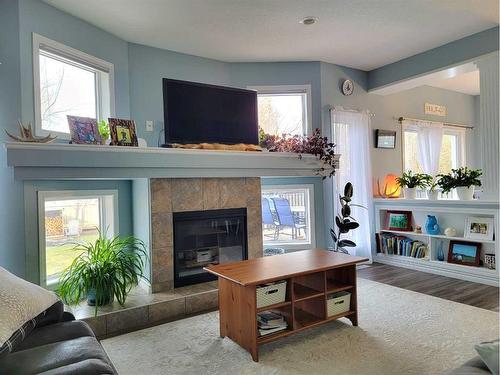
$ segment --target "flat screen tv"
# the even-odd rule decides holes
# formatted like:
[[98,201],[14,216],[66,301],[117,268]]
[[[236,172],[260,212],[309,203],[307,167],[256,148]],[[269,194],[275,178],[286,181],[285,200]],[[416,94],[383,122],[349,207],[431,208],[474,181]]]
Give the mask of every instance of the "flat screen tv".
[[252,144],[258,144],[258,129],[257,96],[255,91],[169,79],[163,79],[164,118],[165,134],[165,140],[167,144],[176,143],[212,143],[235,144],[239,143]]

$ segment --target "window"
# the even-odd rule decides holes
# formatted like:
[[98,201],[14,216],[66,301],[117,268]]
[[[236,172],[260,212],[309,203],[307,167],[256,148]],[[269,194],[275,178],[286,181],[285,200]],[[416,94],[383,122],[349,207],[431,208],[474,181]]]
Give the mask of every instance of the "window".
[[311,125],[311,102],[310,85],[302,85],[298,86],[276,86],[248,87],[258,92],[258,113],[259,125],[266,133],[276,135],[290,134],[293,135],[305,135],[311,133],[310,123]]
[[40,278],[41,285],[50,287],[56,285],[62,272],[82,251],[74,249],[76,245],[95,241],[100,231],[110,237],[118,233],[117,222],[117,190],[100,192],[94,191],[73,191],[47,192],[43,191],[38,193],[39,217]]
[[315,246],[314,228],[313,185],[284,185],[282,186],[262,187],[262,207],[263,233],[264,245],[267,247],[281,247],[289,249],[307,249]]
[[54,134],[63,139],[69,139],[69,130],[66,116],[69,115],[105,119],[113,115],[114,110],[113,79],[113,65],[109,63],[33,33],[33,57],[35,108],[35,130],[38,135]]
[[[449,173],[453,169],[461,167],[465,165],[465,130],[454,127],[446,127],[445,125],[443,136],[439,164],[439,173]],[[419,150],[416,130],[408,125],[403,128],[403,154],[404,171],[409,170],[415,172],[422,173],[423,171],[420,165],[418,156]]]

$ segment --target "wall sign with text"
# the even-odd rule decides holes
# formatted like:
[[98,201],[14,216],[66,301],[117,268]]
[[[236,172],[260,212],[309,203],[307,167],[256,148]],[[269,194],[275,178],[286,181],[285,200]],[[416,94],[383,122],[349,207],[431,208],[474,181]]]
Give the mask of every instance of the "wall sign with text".
[[443,116],[443,117],[447,115],[447,110],[445,106],[434,104],[429,103],[425,103],[424,106],[424,113],[427,114],[439,116]]

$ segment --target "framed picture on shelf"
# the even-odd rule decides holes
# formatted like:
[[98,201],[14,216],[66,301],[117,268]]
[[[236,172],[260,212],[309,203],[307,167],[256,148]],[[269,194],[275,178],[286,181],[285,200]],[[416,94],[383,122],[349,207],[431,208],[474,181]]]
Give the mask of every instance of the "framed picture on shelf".
[[448,258],[448,262],[451,263],[466,265],[479,267],[480,263],[480,257],[481,243],[461,241],[455,240],[451,240],[449,245]]
[[97,120],[93,118],[73,116],[67,115],[67,117],[71,138],[71,143],[80,144],[102,144],[102,139],[100,134],[98,130]]
[[384,130],[380,129],[376,129],[375,133],[376,135],[376,148],[389,149],[394,149],[396,144],[396,131]]
[[125,119],[108,118],[111,138],[111,142],[113,145],[126,146],[131,146],[138,147],[138,139],[136,133],[136,126],[134,121]]
[[411,211],[392,211],[390,210],[386,212],[386,229],[390,230],[399,231],[411,231],[412,227],[411,223],[412,213]]
[[476,217],[466,217],[466,223],[464,233],[465,238],[480,240],[487,240],[492,241],[494,236],[494,218]]

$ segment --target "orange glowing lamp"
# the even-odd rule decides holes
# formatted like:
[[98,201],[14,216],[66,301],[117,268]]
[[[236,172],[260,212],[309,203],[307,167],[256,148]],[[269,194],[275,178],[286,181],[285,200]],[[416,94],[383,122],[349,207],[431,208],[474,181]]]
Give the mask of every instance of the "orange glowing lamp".
[[386,175],[383,181],[383,187],[384,185],[383,191],[381,191],[380,186],[380,182],[381,181],[377,180],[378,195],[384,198],[397,198],[400,196],[401,190],[400,186],[397,182],[397,176],[393,174],[389,174],[387,175]]

